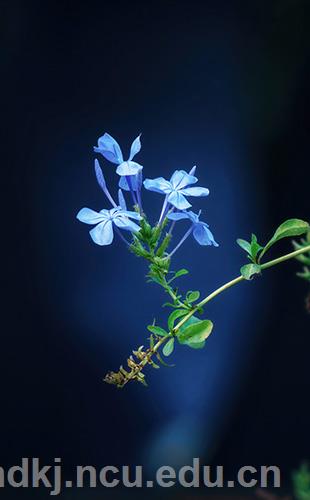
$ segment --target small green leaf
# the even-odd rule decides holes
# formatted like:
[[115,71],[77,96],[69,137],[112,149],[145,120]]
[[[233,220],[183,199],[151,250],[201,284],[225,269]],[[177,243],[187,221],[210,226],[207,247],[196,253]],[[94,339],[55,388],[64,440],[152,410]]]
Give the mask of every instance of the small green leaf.
[[198,291],[191,291],[187,293],[186,298],[187,302],[191,303],[194,302],[199,299],[200,295],[200,292]]
[[168,327],[170,331],[173,329],[175,321],[179,318],[186,315],[188,312],[188,310],[184,309],[176,309],[176,310],[172,312],[169,316],[168,321]]
[[175,280],[175,279],[187,274],[189,274],[189,271],[184,268],[183,269],[179,269],[181,270],[175,272],[173,276],[168,282],[170,283]]
[[260,260],[270,247],[281,239],[287,237],[292,237],[301,235],[305,233],[309,230],[309,224],[303,220],[297,219],[289,219],[281,224],[277,229],[273,236],[264,248],[260,256]]
[[163,349],[162,353],[163,351],[164,356],[169,357],[167,356],[171,355],[174,349],[174,338],[172,338],[164,345]]
[[250,253],[254,263],[256,260],[258,254],[263,248],[258,242],[255,234],[252,234],[251,241],[251,246]]
[[305,280],[310,282],[310,268],[304,267],[303,270],[303,272],[300,272],[296,273],[297,276],[302,278],[305,279]]
[[260,274],[261,270],[261,267],[257,264],[253,264],[248,264],[241,267],[240,271],[243,277],[247,280],[251,280],[254,276],[256,274]]
[[156,354],[156,358],[157,358],[160,364],[166,367],[171,368],[175,366],[174,364],[169,364],[164,361],[161,357],[158,351]]
[[[305,254],[301,254],[295,257],[296,259],[297,260],[302,263],[306,265],[310,266],[310,256],[308,258]],[[308,254],[310,255],[310,253]]]
[[171,302],[166,302],[161,306],[164,307],[168,307],[175,308],[177,307],[176,304],[170,303]]
[[196,317],[195,320],[190,324],[184,328],[180,329],[180,331],[177,336],[178,340],[180,344],[187,345],[194,348],[199,348],[203,347],[204,342],[208,337],[211,333],[213,328],[213,323],[209,320],[198,320]]
[[256,235],[252,234],[251,238],[251,242],[241,239],[237,239],[237,242],[240,247],[247,252],[250,259],[251,260],[255,263],[256,263],[256,259],[259,252],[263,248],[262,246],[258,244]]
[[151,366],[155,369],[160,369],[160,366],[153,361],[150,361]]
[[161,336],[166,336],[169,334],[164,329],[158,326],[153,325],[149,325],[148,324],[147,329],[154,334]]
[[183,268],[181,269],[176,272],[174,277],[176,278],[180,277],[189,273],[189,271],[187,269]]
[[237,244],[250,255],[251,255],[251,244],[247,241],[239,238],[238,240],[237,238]]

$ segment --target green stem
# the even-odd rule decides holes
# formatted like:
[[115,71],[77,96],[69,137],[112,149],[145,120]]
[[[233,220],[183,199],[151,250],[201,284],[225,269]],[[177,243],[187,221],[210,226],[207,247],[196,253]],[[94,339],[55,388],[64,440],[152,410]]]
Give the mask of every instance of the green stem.
[[171,286],[167,281],[165,276],[163,274],[163,280],[165,284],[166,285],[162,285],[164,289],[170,296],[178,306],[184,308],[184,309],[188,309],[188,308],[177,296],[174,292],[173,288]]
[[[214,291],[197,304],[187,315],[183,317],[181,321],[176,325],[173,331],[175,333],[187,322],[189,318],[195,314],[199,309],[209,302],[215,297],[221,293],[225,290],[246,279],[241,275],[226,283]],[[300,254],[310,252],[310,245],[309,245],[270,261],[260,266],[262,270],[272,267],[285,261],[294,258]]]

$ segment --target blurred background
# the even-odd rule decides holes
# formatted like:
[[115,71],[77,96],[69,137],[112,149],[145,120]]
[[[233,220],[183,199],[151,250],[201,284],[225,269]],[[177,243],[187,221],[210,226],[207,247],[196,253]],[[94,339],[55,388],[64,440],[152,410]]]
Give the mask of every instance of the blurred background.
[[[291,216],[309,220],[310,5],[307,0],[231,1],[154,1],[26,2],[13,0],[1,3],[2,76],[3,117],[2,170],[4,193],[4,236],[2,320],[1,363],[0,466],[17,465],[22,457],[39,457],[46,465],[61,456],[68,476],[75,465],[143,464],[150,474],[159,465],[185,465],[198,456],[204,464],[224,466],[225,474],[233,479],[240,465],[276,465],[281,468],[283,487],[289,489],[290,472],[310,457],[309,353],[310,347],[310,318],[305,309],[306,284],[295,276],[300,264],[292,262],[269,271],[252,283],[244,283],[215,299],[205,312],[216,325],[204,351],[178,350],[173,357],[176,368],[149,371],[149,389],[134,383],[121,391],[102,383],[106,371],[117,369],[132,349],[144,342],[145,326],[155,318],[163,325],[167,312],[160,307],[165,298],[157,287],[145,283],[146,266],[118,241],[104,249],[91,243],[87,228],[74,219],[80,207],[108,208],[93,174],[93,147],[106,131],[118,140],[126,155],[133,139],[142,131],[142,150],[136,160],[144,166],[145,177],[170,176],[175,169],[189,170],[196,163],[200,185],[210,188],[210,197],[192,201],[195,210],[201,209],[220,247],[201,247],[189,240],[176,255],[175,268],[188,267],[191,275],[180,278],[180,287],[208,292],[236,276],[245,256],[235,242],[238,237],[248,238],[253,230],[266,243],[277,225]],[[144,191],[144,203],[151,220],[155,222],[163,201],[159,194]],[[101,164],[113,195],[118,189],[114,166],[102,159]],[[81,492],[64,498],[114,498],[111,492]],[[40,496],[41,492],[5,491],[7,498]],[[275,256],[291,250],[290,242],[283,242],[271,253]],[[162,490],[159,495],[181,497],[186,493]],[[119,498],[130,498],[138,492],[127,490]]]

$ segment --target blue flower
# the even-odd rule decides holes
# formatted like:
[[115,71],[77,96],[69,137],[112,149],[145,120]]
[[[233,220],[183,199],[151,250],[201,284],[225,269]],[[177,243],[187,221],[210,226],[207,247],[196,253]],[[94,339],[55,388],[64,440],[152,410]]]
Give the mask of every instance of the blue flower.
[[154,179],[146,179],[144,182],[144,187],[149,190],[157,192],[166,195],[166,201],[178,209],[181,210],[191,207],[191,204],[187,201],[186,196],[193,196],[197,197],[206,196],[210,193],[207,188],[199,187],[191,187],[191,185],[196,183],[199,180],[193,175],[189,174],[183,170],[176,170],[169,181],[161,177]]
[[140,228],[136,223],[130,220],[131,219],[141,220],[141,216],[135,212],[124,210],[119,206],[110,210],[104,209],[98,212],[88,208],[82,208],[77,215],[78,220],[84,223],[92,225],[97,225],[90,231],[90,235],[94,243],[102,246],[111,244],[114,238],[113,229],[113,225],[116,225],[116,230],[121,229],[134,232],[138,232]]
[[213,245],[216,247],[220,246],[214,239],[213,235],[210,230],[208,224],[199,220],[200,213],[196,214],[191,211],[184,211],[180,212],[171,213],[167,215],[168,219],[175,221],[181,220],[183,219],[187,219],[191,221],[192,225],[188,233],[193,232],[193,236],[200,245]]
[[101,154],[108,160],[118,166],[116,171],[118,175],[123,176],[132,176],[137,174],[143,167],[139,164],[133,161],[132,160],[136,154],[140,151],[141,147],[140,135],[134,140],[131,146],[130,154],[128,160],[124,161],[123,155],[120,147],[116,140],[111,136],[107,133],[106,133],[98,139],[98,147],[94,147],[94,151]]

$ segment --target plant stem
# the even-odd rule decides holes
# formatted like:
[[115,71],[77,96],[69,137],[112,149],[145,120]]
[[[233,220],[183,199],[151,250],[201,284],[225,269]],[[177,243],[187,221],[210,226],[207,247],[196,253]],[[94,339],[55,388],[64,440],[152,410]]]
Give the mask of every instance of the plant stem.
[[[176,325],[173,331],[175,333],[185,324],[188,319],[192,316],[202,307],[209,302],[215,297],[224,291],[245,279],[242,275],[241,275],[226,283],[214,291],[197,304],[187,315],[183,317],[181,321]],[[272,267],[285,261],[294,258],[299,255],[310,251],[310,245],[309,245],[302,248],[280,257],[261,265],[262,270]]]
[[[175,337],[177,333],[180,329],[188,320],[192,316],[203,306],[224,291],[238,283],[246,279],[241,275],[226,283],[207,296],[201,301],[187,314],[182,319],[174,328],[174,329],[165,336],[159,339],[155,345],[151,348],[144,359],[140,361],[140,362],[132,372],[128,374],[127,378],[122,382],[121,387],[127,384],[131,380],[135,379],[138,373],[140,373],[149,362],[153,356],[157,354],[161,346],[167,342],[171,338]],[[294,258],[299,255],[305,253],[310,252],[310,243],[309,245],[265,263],[260,266],[262,270],[272,267],[285,261]]]
[[162,278],[165,284],[166,285],[162,285],[164,289],[171,297],[174,301],[176,303],[181,307],[185,309],[190,309],[178,298],[173,289],[167,281],[165,276],[162,277]]
[[310,252],[310,244],[308,245],[303,247],[290,253],[273,260],[261,265],[261,269],[266,269],[273,266],[290,259],[294,258],[300,254]]

